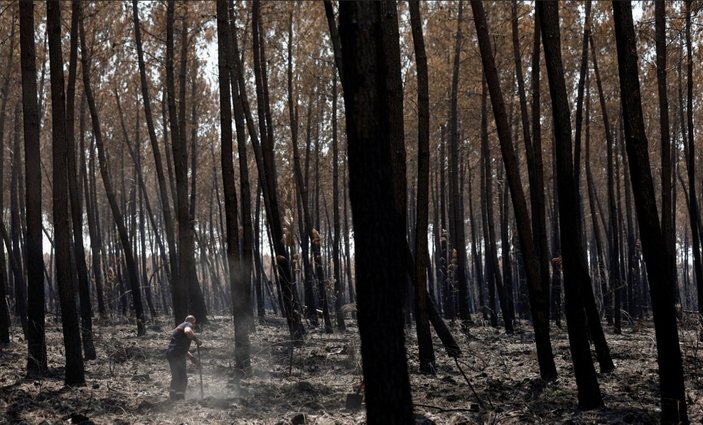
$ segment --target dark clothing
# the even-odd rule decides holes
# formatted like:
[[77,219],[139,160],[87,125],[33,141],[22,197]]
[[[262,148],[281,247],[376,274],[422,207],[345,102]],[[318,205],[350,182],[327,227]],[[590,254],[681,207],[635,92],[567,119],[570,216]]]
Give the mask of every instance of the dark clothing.
[[188,351],[192,340],[185,335],[185,329],[188,327],[192,328],[193,326],[191,323],[186,321],[177,326],[173,331],[171,337],[170,342],[167,348],[167,355],[176,356],[185,356]]
[[169,391],[170,399],[175,400],[184,400],[187,383],[186,353],[188,353],[191,341],[185,333],[185,329],[194,326],[189,322],[185,322],[177,326],[173,331],[166,352],[166,356],[169,362],[172,377]]
[[172,400],[181,400],[185,399],[185,393],[187,385],[187,379],[186,360],[185,356],[174,357],[167,355],[170,367],[172,377],[170,386],[169,397]]

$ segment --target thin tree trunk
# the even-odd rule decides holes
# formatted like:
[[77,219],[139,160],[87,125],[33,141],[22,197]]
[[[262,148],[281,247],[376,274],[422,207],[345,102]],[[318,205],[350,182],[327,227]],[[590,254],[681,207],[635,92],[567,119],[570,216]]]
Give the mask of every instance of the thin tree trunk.
[[[337,74],[335,73],[333,78],[332,93],[332,132],[333,168],[332,172],[333,196],[333,224],[334,230],[332,255],[333,261],[335,288],[335,305],[337,329],[344,332],[346,328],[344,313],[342,309],[344,297],[344,288],[342,280],[341,259],[340,247],[341,243],[341,233],[339,189],[339,159],[338,136],[338,127],[337,125],[338,113],[337,105],[338,101]],[[329,2],[325,2],[326,7]],[[351,281],[346,283],[350,285]]]
[[41,169],[36,165],[40,162],[39,117],[38,110],[34,37],[35,33],[34,20],[34,3],[30,0],[19,1],[20,27],[20,44],[21,56],[23,120],[25,149],[26,209],[26,233],[25,240],[28,276],[28,311],[27,342],[28,346],[27,365],[27,374],[30,376],[43,374],[47,369],[45,331],[44,277],[43,273],[44,267],[42,241],[42,208]]
[[233,54],[228,42],[231,38],[228,7],[226,0],[217,0],[218,58],[220,98],[220,118],[222,153],[221,162],[225,199],[227,236],[227,255],[235,328],[235,368],[238,375],[246,376],[251,373],[250,347],[249,332],[251,326],[249,282],[248,276],[243,275],[240,263],[238,213],[234,175],[232,140],[232,125],[230,84],[231,68],[233,60]]
[[626,145],[643,250],[649,278],[656,337],[660,380],[661,410],[660,420],[665,424],[688,423],[683,371],[674,304],[674,287],[671,273],[673,258],[665,246],[665,238],[661,231],[648,153],[640,96],[636,43],[631,4],[627,2],[613,2],[613,7],[617,47],[620,83],[620,92],[625,125]]
[[482,3],[477,0],[471,1],[484,71],[488,85],[504,164],[516,218],[519,238],[527,277],[530,302],[532,313],[538,359],[541,377],[546,380],[553,380],[557,376],[549,334],[549,313],[548,294],[544,292],[542,285],[541,271],[535,247],[526,200],[522,187],[521,179],[518,171],[516,154],[511,140],[510,131],[496,66],[492,51],[486,18]]
[[[139,21],[138,4],[138,0],[133,0],[132,4],[135,38],[141,86],[141,91],[148,133],[154,159],[154,165],[157,177],[162,209],[165,225],[165,229],[167,244],[169,248],[170,270],[171,277],[168,281],[173,282],[177,281],[178,268],[177,250],[175,240],[173,219],[171,209],[171,204],[169,200],[168,189],[163,169],[161,154],[156,134],[148,86],[141,35],[141,27]],[[164,134],[164,140],[166,140],[166,134]]]
[[614,173],[615,163],[613,151],[616,148],[612,145],[616,142],[610,136],[606,139],[607,147],[607,185],[609,221],[610,225],[609,230],[610,237],[608,242],[609,266],[609,295],[615,295],[615,303],[614,308],[612,302],[613,298],[607,297],[608,303],[608,308],[613,309],[614,315],[614,333],[618,334],[621,333],[620,327],[619,296],[619,290],[622,280],[620,273],[619,254],[620,249],[619,242],[619,224],[615,199],[615,180]]
[[[69,190],[67,157],[68,153],[66,124],[66,96],[64,90],[63,58],[61,44],[61,25],[60,4],[58,0],[47,0],[47,28],[49,44],[51,93],[52,139],[53,222],[56,257],[56,276],[61,308],[61,317],[65,355],[65,384],[71,386],[85,384],[84,364],[81,350],[81,337],[72,279],[70,252]],[[72,24],[72,36],[77,35],[77,28]],[[72,10],[77,14],[78,3]],[[83,282],[85,287],[80,289],[87,289],[87,282]],[[75,56],[72,64],[75,68]],[[74,21],[80,16],[73,16]]]
[[427,56],[425,48],[419,0],[414,0],[409,3],[410,16],[417,75],[418,129],[418,142],[417,195],[414,251],[415,255],[415,314],[416,328],[419,350],[420,371],[424,373],[436,374],[436,369],[434,351],[430,331],[428,307],[427,270],[428,251],[427,238],[429,214],[429,166],[430,162],[429,131],[430,122],[429,107]]
[[[667,91],[667,69],[666,24],[666,2],[662,0],[655,0],[655,32],[656,54],[657,85],[658,89],[661,147],[661,168],[662,172],[661,181],[661,204],[662,212],[661,219],[662,231],[667,241],[666,247],[673,256],[675,249],[675,228],[673,224],[674,215],[672,208],[673,203],[672,164],[672,153],[669,117],[669,107]],[[676,276],[676,268],[675,263],[671,275]]]
[[[80,156],[80,161],[83,177],[83,188],[85,197],[86,213],[90,239],[92,270],[96,289],[96,293],[98,304],[98,311],[101,318],[106,318],[107,314],[104,298],[103,287],[103,278],[100,249],[101,246],[100,233],[98,229],[98,219],[95,205],[92,200],[92,194],[88,180],[88,174],[85,141],[85,113],[86,99],[83,95],[81,99],[79,124]],[[90,171],[90,175],[95,176],[93,162],[94,155],[92,147],[91,145]]]
[[[701,250],[701,233],[698,200],[695,185],[695,160],[696,154],[694,140],[693,113],[693,58],[691,36],[691,0],[686,0],[685,5],[686,27],[685,31],[687,58],[686,66],[687,82],[686,111],[686,123],[687,131],[686,154],[689,200],[689,215],[692,239],[692,244],[694,275],[697,291],[698,311],[703,323],[703,256]],[[703,342],[703,332],[699,332],[699,340]]]
[[485,79],[483,79],[481,105],[481,121],[480,125],[481,131],[481,189],[483,193],[481,197],[481,209],[482,225],[484,245],[484,262],[486,274],[486,283],[488,291],[488,315],[490,319],[491,326],[497,327],[496,282],[500,275],[500,271],[497,267],[497,257],[494,262],[494,246],[489,228],[493,226],[489,224],[489,220],[493,221],[492,208],[489,214],[489,204],[493,204],[492,185],[492,175],[490,155],[488,144],[488,134],[487,97]]
[[107,166],[107,162],[97,108],[91,87],[89,58],[87,54],[83,16],[81,16],[79,24],[82,58],[83,81],[84,89],[90,111],[94,136],[97,149],[101,176],[105,190],[119,235],[122,248],[124,252],[127,270],[132,288],[132,296],[137,322],[137,332],[139,337],[146,334],[142,301],[136,262],[122,214],[118,205],[113,189]]
[[[287,50],[288,49],[287,71],[288,93],[288,105],[291,133],[291,142],[293,150],[294,173],[296,184],[301,200],[305,232],[309,238],[311,246],[313,264],[318,285],[318,289],[325,328],[325,333],[332,333],[333,331],[326,294],[324,273],[321,254],[321,237],[318,230],[313,227],[308,205],[307,187],[303,180],[298,147],[298,113],[297,96],[293,91],[293,71],[292,67],[293,57],[292,47],[293,43],[293,8],[289,13]],[[311,109],[311,103],[307,106]]]
[[242,288],[241,294],[246,298],[246,304],[248,308],[248,316],[244,318],[253,330],[254,325],[253,318],[253,306],[251,302],[251,283],[253,263],[252,259],[253,245],[251,209],[251,192],[249,178],[249,170],[244,121],[245,117],[245,98],[238,88],[236,61],[234,57],[236,51],[238,51],[236,38],[233,34],[236,29],[233,17],[233,10],[229,6],[228,11],[230,19],[230,32],[232,47],[232,62],[228,64],[230,75],[230,85],[232,89],[234,117],[237,135],[240,177],[241,222],[242,232],[240,256],[241,260]]
[[[535,190],[530,190],[533,233],[537,235],[538,240],[535,245],[540,266],[541,288],[547,299],[547,310],[549,306],[550,288],[549,247],[548,249],[545,191],[542,150],[541,120],[540,71],[540,48],[541,34],[538,15],[534,14],[533,47],[531,78],[531,85],[532,97],[531,101],[532,135],[532,141],[534,156],[534,182]],[[556,300],[557,306],[560,299],[552,300],[552,305]],[[561,321],[558,315],[557,324]]]
[[[6,118],[7,105],[9,96],[9,87],[11,79],[11,70],[14,69],[14,58],[16,26],[15,17],[13,14],[11,22],[8,56],[8,62],[3,77],[3,85],[0,91],[2,95],[2,104],[0,107],[0,188],[4,188],[5,143],[4,140],[4,130]],[[0,344],[9,343],[10,339],[9,329],[10,325],[10,319],[9,308],[6,297],[8,294],[8,276],[6,272],[7,268],[4,251],[0,242]],[[15,106],[14,123],[15,127],[19,128],[19,102]],[[0,190],[0,212],[4,211],[4,190]],[[0,223],[4,222],[3,221],[2,213],[0,213]]]
[[78,37],[78,22],[81,11],[79,0],[73,0],[72,5],[72,11],[70,41],[70,53],[68,83],[66,98],[66,140],[68,181],[73,235],[73,251],[77,271],[79,286],[81,329],[81,337],[85,360],[93,360],[97,358],[93,341],[92,328],[92,310],[83,238],[83,229],[81,195],[76,162],[75,135],[75,91]]
[[457,21],[456,42],[455,40],[450,102],[449,139],[450,143],[449,170],[451,207],[450,211],[453,228],[451,235],[451,244],[456,251],[457,262],[454,276],[458,286],[458,312],[464,331],[468,333],[468,323],[470,319],[468,304],[468,285],[466,275],[466,251],[464,227],[463,197],[459,187],[459,149],[458,106],[459,68],[462,39],[462,30],[463,2],[460,0]]
[[543,41],[552,105],[556,151],[556,164],[559,202],[560,232],[565,282],[565,298],[568,333],[578,392],[578,402],[583,409],[599,408],[603,403],[586,335],[586,325],[583,294],[591,286],[579,222],[578,203],[571,151],[571,129],[568,103],[562,65],[558,7],[558,3],[538,3],[537,8],[542,32],[545,36]]
[[26,263],[23,259],[28,253],[29,248],[26,244],[29,238],[25,235],[25,247],[23,251],[22,246],[22,240],[21,207],[20,203],[22,194],[20,189],[22,156],[21,155],[20,138],[19,105],[16,105],[13,147],[10,198],[11,196],[10,209],[10,234],[12,242],[12,250],[8,249],[8,254],[14,257],[14,261],[17,266],[16,270],[13,268],[13,276],[15,303],[15,316],[19,318],[23,333],[27,337],[28,330],[27,303],[27,284],[25,280],[25,270],[24,266]]
[[[273,151],[273,130],[270,125],[271,119],[270,105],[268,103],[265,64],[265,56],[263,51],[259,12],[260,2],[256,0],[253,3],[253,11],[252,28],[253,32],[254,70],[255,75],[261,137],[262,168],[259,175],[263,178],[262,184],[266,187],[265,198],[269,200],[267,204],[267,216],[270,224],[280,284],[286,309],[286,316],[291,336],[294,342],[298,343],[302,341],[305,330],[300,319],[300,309],[293,285],[289,256],[283,242],[283,234],[277,193],[276,172]],[[242,85],[240,80],[240,90],[242,90]]]

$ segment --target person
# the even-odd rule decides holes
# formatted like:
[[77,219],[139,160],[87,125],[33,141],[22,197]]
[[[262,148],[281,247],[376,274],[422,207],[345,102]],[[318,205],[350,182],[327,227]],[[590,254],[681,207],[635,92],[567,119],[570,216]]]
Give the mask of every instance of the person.
[[196,320],[193,315],[188,315],[183,323],[177,326],[172,332],[170,340],[166,352],[166,356],[168,360],[171,372],[171,379],[169,397],[172,400],[181,400],[185,399],[185,393],[187,385],[187,380],[186,359],[190,359],[197,367],[201,367],[199,360],[188,351],[193,340],[199,348],[201,342],[195,334],[194,327]]

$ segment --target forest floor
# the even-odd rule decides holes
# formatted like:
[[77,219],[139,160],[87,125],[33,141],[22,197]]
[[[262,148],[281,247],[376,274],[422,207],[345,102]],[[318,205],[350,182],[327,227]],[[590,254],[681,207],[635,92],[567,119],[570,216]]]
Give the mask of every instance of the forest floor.
[[[49,376],[42,381],[25,378],[26,345],[16,327],[14,341],[0,349],[0,423],[45,425],[73,423],[126,424],[354,424],[364,423],[364,410],[351,411],[345,408],[346,395],[354,392],[361,380],[360,346],[356,324],[352,321],[347,332],[328,335],[317,329],[309,330],[305,346],[291,349],[284,320],[271,318],[260,324],[252,336],[253,376],[237,383],[231,377],[233,334],[231,320],[218,316],[206,327],[199,329],[201,337],[203,398],[197,369],[189,365],[189,386],[186,402],[168,401],[169,369],[163,353],[171,330],[166,317],[151,324],[146,337],[136,337],[136,325],[125,322],[96,322],[94,330],[98,359],[86,363],[86,386],[69,388],[63,385],[63,353],[60,326],[51,320],[47,324]],[[621,336],[605,331],[617,369],[612,373],[598,376],[606,408],[580,412],[576,405],[576,391],[565,330],[554,328],[552,339],[559,376],[557,381],[545,384],[539,378],[532,333],[528,323],[522,322],[513,336],[487,326],[472,326],[468,338],[455,328],[454,333],[463,352],[459,363],[483,403],[482,407],[453,359],[449,359],[436,341],[438,371],[436,377],[419,374],[414,330],[408,332],[408,354],[413,397],[418,424],[526,424],[658,423],[659,406],[655,338],[651,324],[636,323],[625,327]],[[698,344],[693,324],[682,323],[681,334],[690,418],[692,423],[703,422],[703,353]]]

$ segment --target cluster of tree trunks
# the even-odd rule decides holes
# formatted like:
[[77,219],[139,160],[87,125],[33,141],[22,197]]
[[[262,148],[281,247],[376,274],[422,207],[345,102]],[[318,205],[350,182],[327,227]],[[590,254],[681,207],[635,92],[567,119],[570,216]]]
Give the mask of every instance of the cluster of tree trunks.
[[[522,317],[532,320],[541,379],[557,379],[550,337],[550,317],[559,327],[565,315],[580,407],[587,409],[603,406],[589,341],[593,342],[601,374],[615,369],[600,318],[620,334],[624,317],[643,317],[649,304],[654,317],[661,387],[662,423],[688,422],[675,308],[680,293],[689,296],[695,284],[699,313],[703,315],[703,253],[696,168],[691,0],[681,6],[685,21],[678,66],[678,110],[671,126],[667,89],[666,2],[657,0],[654,8],[661,176],[653,176],[641,102],[636,39],[630,2],[612,2],[622,114],[610,112],[600,69],[590,0],[583,5],[584,24],[577,71],[575,117],[569,103],[557,2],[538,2],[534,9],[529,104],[520,45],[521,4],[514,0],[509,8],[514,87],[505,90],[483,1],[469,0],[483,74],[480,103],[476,160],[465,155],[466,125],[461,122],[462,68],[467,43],[464,1],[452,8],[453,49],[448,53],[447,112],[434,132],[430,120],[430,76],[419,0],[408,2],[416,74],[417,134],[417,180],[408,184],[398,4],[394,1],[340,2],[337,17],[331,0],[323,1],[334,65],[323,66],[327,80],[302,88],[297,48],[302,5],[288,4],[281,29],[268,23],[259,0],[243,6],[224,0],[216,0],[220,142],[208,152],[217,166],[210,174],[209,222],[196,222],[203,157],[198,121],[198,64],[187,2],[166,1],[161,118],[154,115],[138,0],[132,0],[132,21],[141,96],[124,97],[120,86],[112,89],[121,134],[115,134],[101,108],[103,85],[94,71],[99,65],[85,21],[93,18],[94,4],[72,0],[67,75],[62,40],[62,8],[59,0],[46,0],[46,41],[49,73],[51,176],[42,163],[40,136],[45,65],[37,72],[33,0],[18,2],[21,98],[9,103],[16,41],[15,16],[9,35],[9,65],[0,76],[0,141],[4,146],[6,117],[13,110],[11,157],[0,148],[0,188],[9,174],[9,229],[0,222],[0,343],[10,342],[11,300],[28,344],[28,376],[46,372],[45,310],[60,312],[66,353],[66,384],[84,383],[84,361],[97,358],[92,336],[94,300],[101,317],[133,314],[139,336],[146,334],[146,321],[170,309],[175,324],[191,313],[203,324],[214,311],[230,310],[234,318],[235,368],[239,377],[251,374],[250,332],[254,329],[254,303],[261,318],[269,307],[285,316],[292,343],[302,344],[307,324],[329,333],[346,329],[345,302],[357,303],[369,423],[408,423],[413,417],[403,326],[415,319],[421,372],[435,373],[437,361],[430,331],[434,328],[451,358],[462,353],[443,319],[458,320],[467,334],[473,313],[511,335]],[[601,204],[592,167],[591,110],[600,110],[606,154],[605,204]],[[540,77],[543,50],[551,104],[553,182],[545,182]],[[682,290],[678,290],[676,258],[676,175],[688,206]],[[320,179],[323,138],[319,121],[330,121],[332,217]],[[145,119],[157,189],[151,201],[139,127]],[[281,141],[290,142],[289,166],[295,190],[286,194],[278,172]],[[284,35],[282,68],[272,71],[267,42],[276,30]],[[50,185],[52,213],[42,212],[42,171]],[[346,139],[338,134],[338,78],[341,83]],[[238,14],[244,9],[251,39],[238,36]],[[276,106],[287,111],[286,136],[277,129]],[[683,141],[686,173],[677,168],[677,136]],[[598,109],[591,106],[592,77],[596,85]],[[438,158],[432,158],[431,138],[437,137]],[[522,184],[521,168],[527,170],[529,194]],[[91,247],[84,247],[84,213]],[[44,236],[51,242],[48,262],[45,257]],[[660,177],[661,198],[655,193],[655,177]],[[45,228],[42,217],[50,217],[52,232]],[[0,193],[0,212],[6,208],[3,189]],[[507,104],[504,92],[518,95]],[[104,196],[110,212],[100,207]],[[125,163],[125,147],[133,166]],[[82,85],[78,82],[79,51]],[[133,112],[136,129],[128,125]]]

